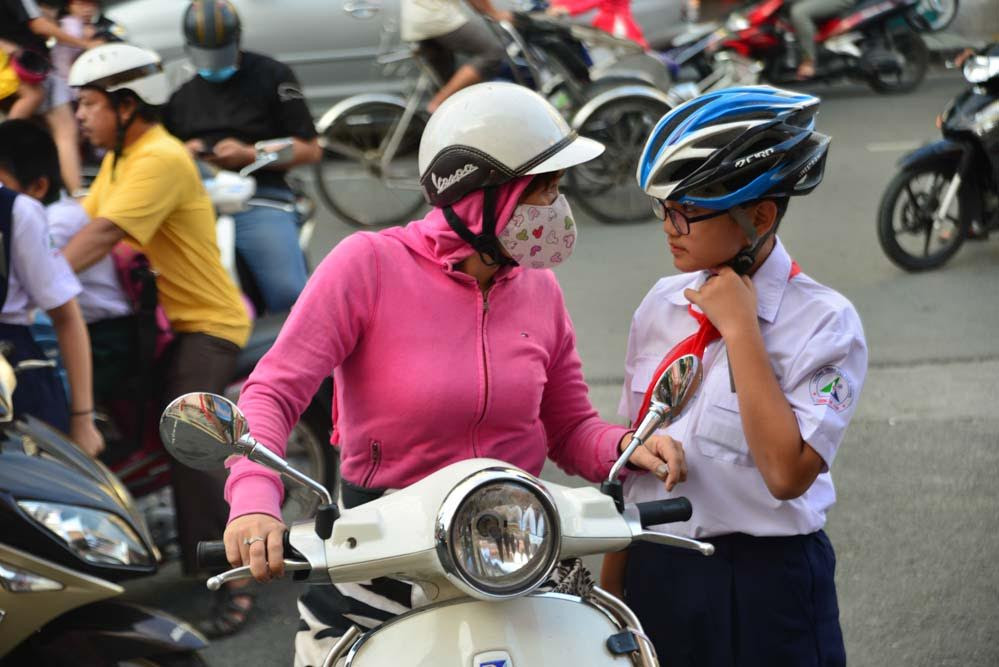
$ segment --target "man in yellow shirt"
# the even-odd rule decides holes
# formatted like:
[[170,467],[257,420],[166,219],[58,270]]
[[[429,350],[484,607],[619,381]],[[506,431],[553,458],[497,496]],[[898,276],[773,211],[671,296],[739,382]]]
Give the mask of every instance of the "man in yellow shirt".
[[[126,44],[109,44],[86,51],[72,66],[68,83],[81,89],[77,117],[84,133],[94,145],[109,149],[84,205],[92,220],[66,244],[63,253],[75,271],[84,270],[108,254],[123,239],[139,248],[148,258],[156,276],[159,299],[177,335],[165,366],[164,401],[195,390],[222,393],[232,377],[239,351],[249,336],[250,322],[236,286],[223,268],[216,240],[216,217],[195,165],[184,146],[157,122],[157,107],[168,101],[168,86],[157,54]],[[172,474],[178,527],[185,570],[195,571],[197,541],[218,539],[224,530],[228,513],[223,498],[224,475],[197,471],[174,462]],[[242,619],[251,604],[247,598]]]

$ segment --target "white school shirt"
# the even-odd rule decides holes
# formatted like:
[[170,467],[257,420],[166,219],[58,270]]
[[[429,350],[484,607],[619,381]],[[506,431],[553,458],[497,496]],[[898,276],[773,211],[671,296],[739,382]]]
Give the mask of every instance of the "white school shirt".
[[400,36],[403,41],[418,41],[435,38],[458,29],[468,22],[468,18],[464,11],[460,0],[402,0],[400,10]]
[[[683,445],[688,469],[688,479],[668,494],[661,482],[653,475],[631,475],[624,484],[627,503],[681,496],[689,498],[694,509],[690,521],[663,525],[661,530],[689,537],[702,538],[739,532],[757,536],[807,535],[822,528],[836,495],[829,470],[859,398],[867,370],[867,348],[859,316],[847,298],[801,273],[788,282],[792,260],[778,239],[773,251],[752,278],[757,293],[759,322],[765,346],[777,378],[797,420],[802,438],[824,459],[823,471],[804,495],[791,501],[779,501],[770,494],[749,450],[742,428],[737,395],[733,392],[724,341],[720,339],[707,346],[703,359],[704,377],[700,391],[683,416],[663,431]],[[629,336],[624,385],[618,412],[634,421],[654,371],[672,347],[698,329],[682,291],[686,288],[698,289],[708,277],[707,271],[664,277],[651,290],[636,311]]]
[[47,311],[63,305],[80,293],[82,288],[70,266],[60,253],[52,247],[49,237],[45,210],[41,203],[26,195],[18,194],[13,203],[10,255],[7,298],[0,313],[0,323],[26,325],[32,324],[34,308],[40,308]]
[[[109,254],[95,264],[79,273],[77,277],[83,288],[77,299],[87,323],[129,315],[132,311],[130,302],[121,285],[113,260]],[[50,238],[55,248],[61,249],[91,220],[80,203],[64,194],[60,199],[46,207]]]

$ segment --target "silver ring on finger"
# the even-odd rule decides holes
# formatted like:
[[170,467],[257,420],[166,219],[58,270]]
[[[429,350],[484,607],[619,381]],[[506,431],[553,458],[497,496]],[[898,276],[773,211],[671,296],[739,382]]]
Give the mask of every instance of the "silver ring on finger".
[[661,479],[665,479],[669,474],[670,469],[668,463],[663,462],[654,469],[654,473],[657,477]]
[[243,545],[250,546],[254,543],[259,541],[261,542],[265,541],[265,537],[256,536],[243,539]]

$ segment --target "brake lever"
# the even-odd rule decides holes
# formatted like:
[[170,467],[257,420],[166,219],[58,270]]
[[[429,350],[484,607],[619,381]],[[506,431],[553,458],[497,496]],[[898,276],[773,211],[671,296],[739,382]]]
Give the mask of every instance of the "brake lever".
[[[232,569],[212,577],[207,580],[206,585],[209,590],[216,591],[220,589],[222,585],[231,581],[250,578],[252,577],[249,566],[243,566],[238,568]],[[285,559],[283,561],[285,570],[293,572],[311,570],[311,566],[309,562]]]

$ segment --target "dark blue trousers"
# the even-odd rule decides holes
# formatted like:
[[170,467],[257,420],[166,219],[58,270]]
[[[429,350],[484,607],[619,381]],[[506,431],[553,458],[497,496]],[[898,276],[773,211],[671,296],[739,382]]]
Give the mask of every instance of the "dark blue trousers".
[[835,553],[823,530],[809,535],[785,537],[757,537],[735,534],[705,539],[717,548],[710,558],[693,551],[643,543],[630,547],[625,578],[626,602],[635,611],[657,650],[661,664],[673,667],[830,667],[846,665],[834,580]]
[[[29,414],[65,433],[69,432],[69,411],[66,394],[57,370],[53,368],[44,368],[24,371],[17,376],[17,384],[13,397],[14,412],[17,416]],[[13,344],[13,353],[7,358],[13,367],[21,361],[28,360],[46,360],[47,358],[32,336],[28,326],[0,323],[0,339]]]

